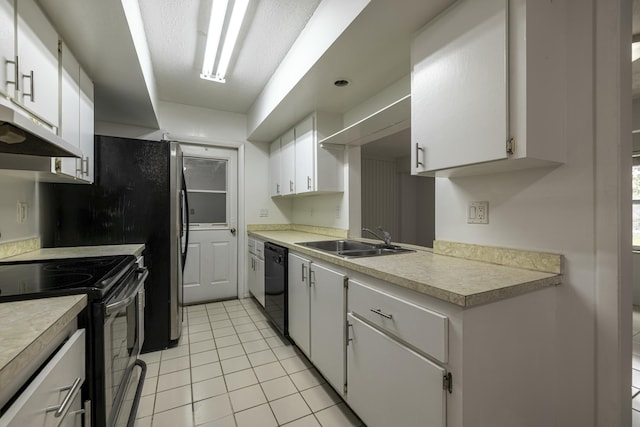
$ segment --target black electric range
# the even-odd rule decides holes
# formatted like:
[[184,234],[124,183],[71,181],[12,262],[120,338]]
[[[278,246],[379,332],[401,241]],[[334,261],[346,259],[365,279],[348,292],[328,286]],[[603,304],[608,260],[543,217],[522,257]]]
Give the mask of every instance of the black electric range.
[[117,282],[120,277],[135,264],[136,258],[130,255],[109,256],[25,261],[0,262],[0,302],[77,294],[87,294],[89,301],[105,297]]
[[145,281],[148,275],[146,268],[138,266],[136,257],[131,255],[109,256],[4,262],[0,262],[0,302],[80,294],[86,294],[88,298],[87,306],[78,317],[78,327],[86,329],[86,381],[82,387],[82,399],[85,410],[70,413],[84,413],[86,418],[83,424],[98,427],[126,425],[134,420],[146,369],[144,363],[138,359],[144,338]]

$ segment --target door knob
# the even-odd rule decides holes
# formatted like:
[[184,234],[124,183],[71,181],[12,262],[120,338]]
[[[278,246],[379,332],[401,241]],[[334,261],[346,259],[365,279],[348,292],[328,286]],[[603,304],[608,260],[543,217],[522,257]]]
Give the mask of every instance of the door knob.
[[234,236],[236,233],[236,228],[231,228],[230,231]]

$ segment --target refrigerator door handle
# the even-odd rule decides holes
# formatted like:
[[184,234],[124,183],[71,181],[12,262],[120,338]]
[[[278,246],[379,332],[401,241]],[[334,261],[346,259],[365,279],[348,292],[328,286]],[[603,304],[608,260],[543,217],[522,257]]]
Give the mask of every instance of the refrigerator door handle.
[[182,255],[182,266],[183,272],[185,265],[187,256],[189,241],[189,209],[188,196],[186,182],[184,174],[184,171],[182,171],[182,190],[184,205],[180,207],[185,209],[182,212],[183,221],[183,225],[185,229],[185,242],[184,249]]

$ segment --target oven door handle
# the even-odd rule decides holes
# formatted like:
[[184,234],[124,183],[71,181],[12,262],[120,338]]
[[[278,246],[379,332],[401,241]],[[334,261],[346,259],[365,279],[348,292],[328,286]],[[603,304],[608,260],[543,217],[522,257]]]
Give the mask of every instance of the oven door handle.
[[145,281],[148,276],[148,270],[145,266],[140,268],[136,269],[136,273],[142,273],[142,275],[133,287],[132,286],[133,290],[127,294],[124,298],[112,303],[106,305],[106,315],[110,315],[121,310],[124,306],[125,307],[130,304],[136,297],[138,293],[143,286]]

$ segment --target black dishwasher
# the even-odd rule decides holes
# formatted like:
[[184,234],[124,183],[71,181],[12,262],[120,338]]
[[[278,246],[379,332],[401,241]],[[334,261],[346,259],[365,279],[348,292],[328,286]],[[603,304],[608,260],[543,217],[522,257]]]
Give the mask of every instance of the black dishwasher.
[[269,319],[284,336],[288,336],[288,249],[266,241],[264,248],[265,274],[265,313]]

